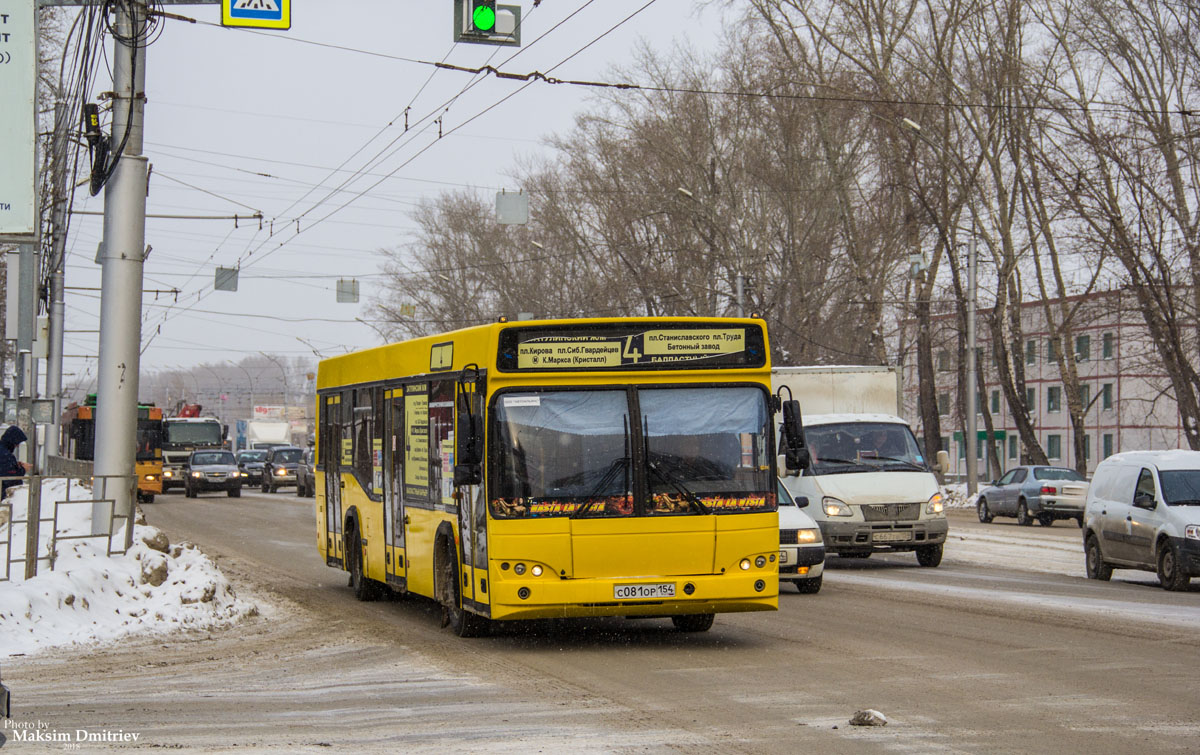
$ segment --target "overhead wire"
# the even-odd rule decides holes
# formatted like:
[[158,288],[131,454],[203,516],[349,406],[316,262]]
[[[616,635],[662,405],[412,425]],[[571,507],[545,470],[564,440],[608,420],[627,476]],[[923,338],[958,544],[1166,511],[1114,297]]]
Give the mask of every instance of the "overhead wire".
[[[375,154],[372,158],[365,163],[363,167],[357,170],[345,181],[336,188],[340,188],[339,189],[345,186],[348,181],[353,179],[362,172],[363,169],[373,164],[378,159],[380,155],[384,152],[393,144],[402,137],[404,133],[407,133],[407,128],[405,132],[404,132],[391,142],[382,149]],[[596,0],[589,0],[579,9],[578,9],[569,15],[562,21],[540,36],[536,39],[534,41],[530,46],[543,39],[550,33],[557,29],[564,23],[571,18],[572,18],[577,14],[584,8],[591,5]],[[418,123],[431,118],[434,113],[439,112],[439,110],[443,110],[456,100],[461,94],[468,90],[476,84],[472,82],[462,88],[455,96],[451,98],[446,102],[439,106],[439,109],[434,110],[428,115],[420,121]],[[248,259],[250,255],[261,249],[265,243],[265,241],[252,251],[249,250],[249,243],[247,246],[247,251],[242,253],[244,254],[238,257],[237,267],[240,269],[243,267],[249,266],[250,262],[243,262],[243,260]],[[359,192],[347,202],[338,208],[333,212],[337,212],[347,207],[351,203],[362,196],[364,192]],[[305,214],[321,204],[322,202],[327,201],[331,197],[336,195],[336,191],[329,193],[321,200],[313,205]],[[354,156],[360,153],[365,146],[370,144],[376,137],[372,137],[372,139],[368,140],[365,145],[358,150],[349,158],[340,165],[339,168],[344,167],[350,159]],[[199,301],[203,300],[208,294],[212,292],[210,289],[205,291],[201,292],[197,295],[195,304],[200,302]],[[408,164],[411,160],[411,159],[385,176],[385,178],[380,181],[385,180],[395,174],[396,171]],[[316,222],[318,223],[323,222],[329,219],[330,216],[335,213],[330,213]],[[301,232],[298,228],[295,235],[285,241],[284,243],[288,242],[299,236]],[[528,48],[526,47],[516,53],[508,58],[508,60],[511,60]],[[275,247],[277,248],[271,250],[266,254],[262,255],[257,261],[261,261],[262,258],[268,255],[273,252],[278,250],[279,247]],[[164,314],[162,321],[164,324],[171,315],[170,312]],[[432,78],[432,73],[431,77],[422,85],[421,90],[419,90],[417,94],[419,94],[425,87]],[[151,336],[151,340],[147,342],[143,348],[143,352],[150,345],[150,341],[153,341],[153,336]],[[650,0],[650,2],[643,6],[642,10],[651,4],[656,0]],[[372,189],[379,185],[379,182],[375,182],[368,190]],[[611,33],[612,29],[608,31],[601,35],[601,37],[605,36],[609,33]],[[186,307],[179,310],[180,313],[188,311]],[[410,103],[415,102],[416,96],[418,95],[413,95],[415,96],[410,100]],[[418,155],[423,153],[429,146],[419,152],[418,151]],[[295,206],[295,202],[289,206],[288,210]],[[312,192],[306,192],[305,197],[309,196]],[[630,16],[630,18],[640,12],[640,10]],[[392,123],[400,117],[398,115],[397,118],[393,118]],[[493,52],[493,57],[499,53],[497,52]],[[409,140],[406,144],[411,142],[413,140]],[[406,107],[406,111],[411,105]],[[449,50],[446,55],[449,56]],[[304,217],[303,213],[300,217]],[[386,126],[385,128],[380,133],[384,130],[386,130]],[[615,25],[613,28],[617,28]],[[570,56],[574,58],[574,55]],[[466,124],[460,124],[460,126]],[[309,230],[306,227],[305,230]],[[284,244],[280,244],[281,247]],[[401,145],[402,147],[406,145]],[[297,222],[299,219],[297,217]],[[616,25],[620,26],[621,24]]]

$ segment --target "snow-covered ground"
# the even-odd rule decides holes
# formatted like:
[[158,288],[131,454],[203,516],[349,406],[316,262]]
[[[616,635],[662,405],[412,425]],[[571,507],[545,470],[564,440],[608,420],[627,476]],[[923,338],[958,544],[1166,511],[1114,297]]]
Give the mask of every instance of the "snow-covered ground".
[[[107,556],[108,537],[71,540],[68,536],[89,534],[91,526],[91,503],[67,503],[67,480],[56,479],[43,482],[41,519],[53,519],[57,508],[57,526],[44,522],[41,527],[37,577],[24,580],[25,525],[20,523],[26,516],[28,486],[17,487],[0,506],[0,556],[10,561],[8,581],[0,581],[0,658],[18,654],[29,654],[56,646],[105,642],[136,633],[164,633],[186,628],[203,629],[228,624],[258,613],[256,605],[239,597],[211,560],[190,543],[171,544],[165,534],[141,520],[134,527],[133,547],[123,555]],[[76,500],[89,496],[80,493],[80,482],[72,481],[69,498]],[[120,543],[125,533],[121,530],[113,534],[113,542]]]

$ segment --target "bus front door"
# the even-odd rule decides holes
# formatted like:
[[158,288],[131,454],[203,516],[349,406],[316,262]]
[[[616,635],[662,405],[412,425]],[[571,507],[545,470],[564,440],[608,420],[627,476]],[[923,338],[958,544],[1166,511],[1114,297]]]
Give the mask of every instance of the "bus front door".
[[386,455],[384,462],[385,470],[385,519],[387,550],[389,554],[386,573],[387,582],[402,591],[406,587],[405,542],[406,513],[404,507],[404,398],[402,389],[398,388],[385,394],[385,424],[384,432]]
[[326,396],[321,410],[321,430],[320,465],[324,472],[325,490],[326,557],[328,565],[344,568],[343,537],[341,497],[342,429],[340,396]]

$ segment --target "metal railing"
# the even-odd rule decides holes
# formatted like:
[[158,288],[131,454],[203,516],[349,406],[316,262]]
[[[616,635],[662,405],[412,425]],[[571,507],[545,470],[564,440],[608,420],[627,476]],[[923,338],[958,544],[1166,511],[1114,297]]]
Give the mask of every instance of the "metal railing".
[[[75,475],[30,475],[22,477],[0,477],[0,481],[21,480],[28,496],[23,519],[14,519],[14,502],[6,495],[0,501],[0,548],[3,554],[0,582],[11,581],[13,564],[24,564],[24,579],[32,579],[44,565],[53,571],[59,542],[76,540],[104,540],[106,555],[124,554],[133,544],[133,511],[126,514],[115,511],[114,487],[123,486],[129,489],[127,501],[136,501],[137,475],[113,475],[82,477]],[[60,532],[60,514],[66,506],[91,506],[91,533],[76,533]],[[50,491],[43,488],[43,483],[52,480],[66,480],[66,494],[55,494],[59,500],[43,501]],[[49,536],[41,537],[44,525],[50,525]],[[100,523],[96,521],[96,512],[101,512]],[[13,548],[23,540],[24,548]],[[43,516],[43,507],[49,511],[49,516]]]

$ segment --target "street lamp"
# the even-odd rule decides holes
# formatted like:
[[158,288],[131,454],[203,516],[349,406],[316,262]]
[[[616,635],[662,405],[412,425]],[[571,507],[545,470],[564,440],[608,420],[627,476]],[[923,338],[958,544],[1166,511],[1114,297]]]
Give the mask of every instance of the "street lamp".
[[[966,413],[966,434],[969,440],[965,443],[967,460],[967,495],[976,494],[978,487],[978,445],[977,412],[980,399],[978,387],[976,345],[977,275],[977,239],[972,216],[972,231],[970,237],[968,258],[967,333],[967,369],[968,397]],[[924,136],[918,123],[908,118],[902,118],[900,125],[916,134],[919,139],[942,154],[957,162],[960,171],[964,168],[959,157],[951,154]],[[971,179],[970,184],[974,186],[974,177],[968,174]]]
[[280,370],[284,386],[283,401],[285,416],[287,407],[289,390],[286,370],[278,359],[273,356],[262,351],[259,351],[260,354],[275,364]]
[[226,362],[242,370],[246,377],[249,385],[249,410],[246,414],[247,416],[252,414],[255,403],[255,393],[254,382],[249,372],[245,367],[238,363],[235,363],[231,360],[227,359]]
[[219,402],[218,409],[218,418],[221,423],[225,425],[225,402],[226,398],[222,380],[218,373],[206,364],[203,364],[199,366],[212,374],[216,382],[217,388],[217,398]]

